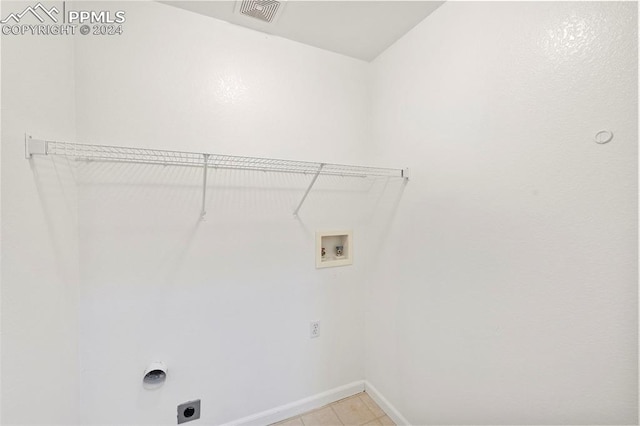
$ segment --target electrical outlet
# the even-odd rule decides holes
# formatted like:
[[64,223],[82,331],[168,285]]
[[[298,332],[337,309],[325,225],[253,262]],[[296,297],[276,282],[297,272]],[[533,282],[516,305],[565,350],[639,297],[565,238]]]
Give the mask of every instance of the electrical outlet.
[[180,424],[194,420],[199,419],[200,417],[200,409],[201,405],[200,400],[194,400],[178,405],[177,410],[177,423]]
[[310,338],[316,338],[320,336],[320,322],[319,320],[317,321],[311,321],[310,324]]

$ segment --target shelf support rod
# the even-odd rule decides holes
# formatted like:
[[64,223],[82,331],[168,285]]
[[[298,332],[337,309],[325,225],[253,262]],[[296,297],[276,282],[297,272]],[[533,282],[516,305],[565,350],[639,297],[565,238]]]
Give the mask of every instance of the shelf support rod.
[[207,177],[208,161],[210,154],[203,154],[204,159],[203,172],[203,181],[202,200],[202,204],[200,218],[203,220],[206,214],[206,197]]
[[325,163],[321,163],[318,169],[309,185],[304,194],[300,202],[294,211],[293,216],[297,216],[300,209],[316,181],[322,170],[325,165]]

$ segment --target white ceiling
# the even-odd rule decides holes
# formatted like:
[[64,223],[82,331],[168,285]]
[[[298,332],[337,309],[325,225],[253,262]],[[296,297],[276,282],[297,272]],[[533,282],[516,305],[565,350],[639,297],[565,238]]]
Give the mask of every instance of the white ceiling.
[[284,7],[277,20],[269,24],[256,19],[235,13],[236,1],[161,1],[163,3],[222,20],[238,25],[293,40],[313,46],[367,61],[372,60],[441,5],[443,1],[309,1],[288,0],[282,3]]

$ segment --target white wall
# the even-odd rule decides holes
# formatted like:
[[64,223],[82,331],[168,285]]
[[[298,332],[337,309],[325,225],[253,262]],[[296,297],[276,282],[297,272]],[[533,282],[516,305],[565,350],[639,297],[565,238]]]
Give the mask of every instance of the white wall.
[[[240,28],[154,2],[82,3],[88,9],[126,9],[125,35],[113,37],[2,38],[2,423],[174,424],[176,404],[201,397],[204,424],[221,424],[366,377],[414,424],[612,424],[637,422],[637,69],[635,4],[614,3],[447,3],[371,64]],[[311,177],[220,171],[210,174],[207,221],[199,222],[201,174],[196,169],[96,163],[73,166],[50,158],[24,161],[22,140],[25,130],[37,137],[93,143],[411,167],[410,184],[322,179],[302,209],[299,221],[290,216]],[[352,267],[315,270],[313,255],[315,229],[354,228],[356,262]],[[169,365],[169,380],[159,391],[142,390],[141,375],[147,363],[160,358]],[[593,144],[593,134],[604,127],[613,130],[616,138],[608,145]],[[322,337],[308,339],[308,320],[322,320]]]
[[[373,130],[378,157],[393,163],[406,163],[413,171],[380,258],[390,259],[372,270],[368,284],[366,366],[365,375],[413,424],[636,424],[637,416],[637,194],[637,12],[635,3],[483,2],[448,2],[375,60],[372,66]],[[616,134],[612,142],[603,146],[592,142],[596,132],[607,128]]]
[[[207,221],[199,222],[202,172],[196,169],[114,164],[90,164],[81,166],[79,195],[81,300],[81,424],[175,424],[176,404],[197,398],[202,400],[202,424],[221,424],[363,379],[362,266],[315,270],[314,233],[317,229],[354,229],[356,257],[364,243],[359,237],[361,218],[371,213],[371,183],[322,178],[300,212],[300,221],[291,215],[312,177],[230,171],[210,172]],[[78,141],[83,142],[360,164],[369,135],[366,63],[234,26],[162,4],[133,2],[109,4],[104,8],[127,11],[124,36],[77,39],[77,64]],[[170,367],[166,385],[153,393],[142,388],[142,372],[148,362],[161,359]],[[321,319],[321,338],[309,340],[309,320]]]
[[[41,158],[27,161],[24,155],[24,135],[27,131],[37,138],[75,139],[73,49],[72,39],[62,37],[32,37],[28,36],[2,36],[2,242],[2,354],[2,424],[74,424],[77,418],[77,335],[78,291],[77,212],[76,186],[73,175],[74,169],[64,162]],[[19,11],[24,8],[24,2],[2,2],[2,12]]]

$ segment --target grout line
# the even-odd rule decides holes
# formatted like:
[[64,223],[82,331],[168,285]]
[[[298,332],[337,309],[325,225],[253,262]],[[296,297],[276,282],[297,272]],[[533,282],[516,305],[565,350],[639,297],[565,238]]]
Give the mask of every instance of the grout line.
[[[357,394],[360,401],[369,412],[374,415],[374,420],[376,420],[385,416],[376,417],[375,413],[361,397],[361,394],[365,393],[363,392]],[[378,408],[384,413],[384,411],[379,406]]]
[[365,402],[362,398],[361,399],[362,394],[366,394],[366,391],[363,391],[342,399],[326,405],[322,407],[317,408],[301,414],[296,417],[284,420],[282,421],[291,421],[297,419],[299,419],[303,426],[306,426],[301,416],[312,413],[323,409],[329,407],[336,417],[340,423],[340,426],[345,426],[345,424],[340,417],[337,412],[334,408],[334,406],[346,400],[351,399],[358,399],[364,406],[364,407],[374,415],[374,420],[379,420],[385,417],[389,417],[388,413],[386,413],[374,400],[374,404],[384,413],[380,416],[376,417],[373,411]]
[[338,414],[334,409],[332,405],[336,403],[333,403],[329,405],[329,406],[336,417],[339,420],[340,424],[344,426],[344,423]]

